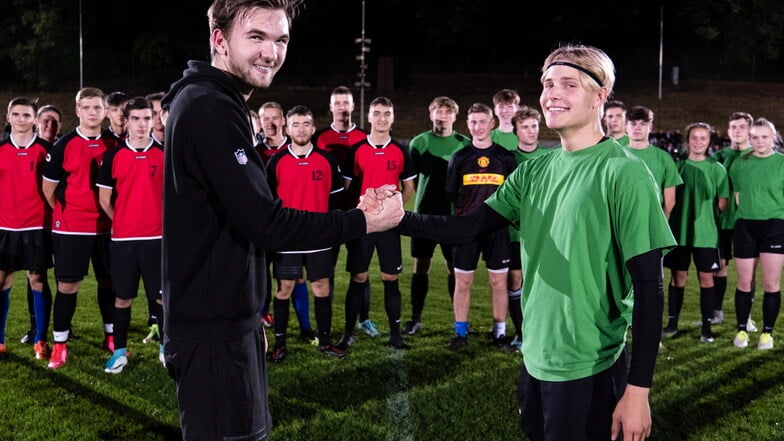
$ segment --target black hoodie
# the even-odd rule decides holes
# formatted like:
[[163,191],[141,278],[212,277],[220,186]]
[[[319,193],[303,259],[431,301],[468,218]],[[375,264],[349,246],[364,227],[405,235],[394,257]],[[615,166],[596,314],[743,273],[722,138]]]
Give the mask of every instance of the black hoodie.
[[281,202],[269,189],[264,168],[255,150],[248,108],[240,91],[240,80],[201,61],[190,61],[182,79],[173,84],[161,104],[169,107],[169,116],[166,122],[163,231],[163,292],[166,334],[174,338],[191,341],[221,341],[235,338],[258,328],[260,308],[266,294],[266,273],[265,250],[289,250],[326,248],[362,236],[366,230],[364,215],[358,209],[317,214],[283,208]]

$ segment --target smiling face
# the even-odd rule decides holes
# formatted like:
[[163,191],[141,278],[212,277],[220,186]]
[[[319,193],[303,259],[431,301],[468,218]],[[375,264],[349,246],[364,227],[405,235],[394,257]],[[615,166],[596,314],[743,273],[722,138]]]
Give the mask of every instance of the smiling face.
[[26,105],[13,105],[9,110],[7,116],[7,121],[11,126],[12,134],[31,134],[35,123],[35,110],[33,107]]
[[226,35],[222,29],[215,29],[212,34],[213,56],[213,65],[237,77],[252,88],[265,88],[269,87],[275,75],[283,64],[286,56],[289,39],[289,22],[284,10],[254,7],[237,15]]
[[703,157],[705,156],[710,145],[711,138],[711,134],[709,130],[705,128],[696,127],[696,128],[691,129],[688,135],[688,147],[690,159],[694,159],[691,157]]
[[598,119],[597,106],[602,105],[602,98],[600,92],[583,85],[577,69],[567,66],[556,65],[549,68],[542,77],[543,90],[540,96],[540,104],[547,126],[561,133],[573,129],[578,129],[586,126]]
[[484,146],[491,138],[493,129],[495,125],[495,120],[491,113],[477,112],[472,112],[467,115],[467,127],[472,137],[472,141],[475,146],[480,147]]

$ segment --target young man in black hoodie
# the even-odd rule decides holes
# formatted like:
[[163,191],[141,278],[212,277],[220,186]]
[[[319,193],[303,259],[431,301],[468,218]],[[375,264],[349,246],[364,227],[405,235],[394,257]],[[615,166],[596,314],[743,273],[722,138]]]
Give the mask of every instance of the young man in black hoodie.
[[209,10],[211,62],[190,61],[182,79],[173,84],[161,104],[170,111],[166,122],[163,233],[163,290],[165,325],[165,357],[167,368],[176,382],[183,439],[266,439],[271,427],[267,393],[265,357],[266,340],[259,324],[259,311],[265,295],[265,250],[300,250],[327,247],[396,225],[402,217],[402,197],[358,210],[311,213],[288,209],[270,192],[260,157],[254,150],[254,138],[246,102],[254,88],[267,88],[285,59],[290,25],[302,0],[215,0]]

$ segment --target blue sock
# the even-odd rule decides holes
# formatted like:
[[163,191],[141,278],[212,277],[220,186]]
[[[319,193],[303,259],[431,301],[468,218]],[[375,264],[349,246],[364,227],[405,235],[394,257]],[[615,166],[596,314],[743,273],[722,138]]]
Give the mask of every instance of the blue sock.
[[306,283],[297,283],[294,287],[292,295],[292,299],[301,330],[312,330],[309,315],[309,291]]
[[10,288],[0,291],[0,343],[5,343],[5,335],[6,325],[10,304]]
[[36,333],[34,343],[39,341],[45,339],[48,326],[47,320],[49,315],[46,310],[46,304],[43,293],[40,291],[32,290],[36,327]]
[[455,325],[455,331],[458,336],[463,337],[467,337],[468,327],[468,322],[455,322],[454,327]]

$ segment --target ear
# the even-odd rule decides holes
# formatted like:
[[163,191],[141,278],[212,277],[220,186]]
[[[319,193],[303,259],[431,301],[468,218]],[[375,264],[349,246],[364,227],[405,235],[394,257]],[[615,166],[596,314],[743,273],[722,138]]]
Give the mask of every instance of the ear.
[[596,100],[597,100],[595,104],[597,108],[601,108],[606,103],[607,99],[608,91],[606,87],[601,87],[598,92]]
[[221,29],[214,29],[211,36],[211,41],[214,52],[222,56],[227,56],[227,49],[226,45],[228,40]]

